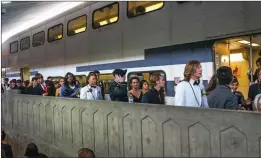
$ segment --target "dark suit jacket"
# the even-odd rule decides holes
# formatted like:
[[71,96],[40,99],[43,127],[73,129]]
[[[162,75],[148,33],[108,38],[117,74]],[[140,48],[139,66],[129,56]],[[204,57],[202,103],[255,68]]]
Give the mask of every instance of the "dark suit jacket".
[[35,86],[36,87],[31,86],[27,88],[26,93],[26,94],[35,95],[43,95],[44,91],[41,85],[39,84]]
[[207,98],[208,100],[208,104],[210,108],[230,109],[234,109],[238,108],[238,100],[237,96],[233,93],[232,93],[230,88],[228,86],[224,85],[218,85],[210,94]]
[[3,152],[4,150],[6,158],[13,158],[13,154],[11,146],[12,145],[6,144],[1,143],[1,148]]

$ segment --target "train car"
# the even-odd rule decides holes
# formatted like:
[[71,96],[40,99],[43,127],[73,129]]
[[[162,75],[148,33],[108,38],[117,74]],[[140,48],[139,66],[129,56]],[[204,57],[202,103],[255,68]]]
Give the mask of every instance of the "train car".
[[101,72],[101,79],[107,87],[113,79],[112,72],[114,68],[128,69],[127,80],[134,74],[143,79],[149,80],[149,75],[154,72],[159,72],[163,74],[166,80],[166,101],[168,105],[173,105],[174,97],[174,78],[183,79],[183,73],[185,65],[189,60],[197,60],[202,63],[203,71],[202,82],[206,85],[217,68],[223,65],[230,66],[240,83],[239,88],[246,98],[250,82],[246,74],[250,68],[256,69],[255,61],[259,56],[261,41],[261,23],[260,19],[261,11],[261,2],[211,2],[203,1],[199,2],[185,1],[181,2],[155,1],[133,2],[122,1],[120,2],[95,2],[88,5],[84,4],[72,10],[27,30],[12,37],[2,44],[2,74],[7,77],[14,78],[30,79],[37,72],[42,73],[45,78],[51,76],[57,79],[69,72],[74,73],[80,81],[83,87],[86,83],[86,76],[90,71],[97,70]]

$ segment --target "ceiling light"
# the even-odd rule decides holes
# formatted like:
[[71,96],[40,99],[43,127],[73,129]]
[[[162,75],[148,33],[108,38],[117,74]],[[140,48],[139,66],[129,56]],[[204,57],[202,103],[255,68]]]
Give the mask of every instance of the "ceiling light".
[[163,6],[163,2],[159,2],[161,3],[155,4],[153,5],[145,8],[146,11],[144,12],[148,12],[159,9],[160,8]]
[[74,31],[76,34],[82,32],[84,32],[86,29],[86,27],[82,27],[82,28],[77,29]]
[[249,44],[251,42],[244,40],[242,40],[237,42],[244,44]]
[[3,1],[0,3],[5,4],[11,3],[11,1]]
[[[259,44],[253,43],[252,42],[252,46],[256,47],[254,46],[261,46]],[[250,45],[250,44],[249,43],[249,45]]]
[[230,54],[230,61],[233,62],[237,62],[244,61],[243,54],[241,53],[232,53],[234,54]]
[[84,3],[85,2],[63,2],[48,9],[43,10],[45,11],[40,12],[31,20],[26,21],[22,23],[18,26],[13,29],[9,29],[11,30],[7,32],[4,32],[2,35],[2,43],[3,43],[8,39],[13,36],[40,23],[52,18],[71,9]]

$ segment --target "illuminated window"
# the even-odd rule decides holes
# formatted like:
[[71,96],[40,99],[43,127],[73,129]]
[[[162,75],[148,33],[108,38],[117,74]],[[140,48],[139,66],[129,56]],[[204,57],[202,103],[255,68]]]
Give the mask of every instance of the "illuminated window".
[[19,52],[18,51],[18,41],[14,41],[16,42],[12,42],[10,45],[10,54],[13,53]]
[[85,32],[87,28],[87,16],[85,15],[78,17],[69,21],[67,27],[67,35],[70,36],[80,33]]
[[30,48],[30,38],[28,35],[28,37],[21,39],[20,44],[20,48],[21,52],[23,50],[25,50]]
[[94,29],[110,24],[115,23],[118,21],[119,15],[119,3],[117,2],[112,4],[111,4],[104,7],[98,9],[93,12],[93,20],[92,25]]
[[63,35],[63,24],[59,24],[57,25],[52,27],[48,29],[48,42],[51,42],[62,39]]
[[[127,77],[128,81],[128,83],[130,82],[130,78],[135,76],[136,77],[137,77],[141,80],[139,81],[146,80],[149,84],[150,85],[151,85],[150,80],[150,76],[155,73],[160,73],[166,82],[166,73],[164,71],[160,70],[153,70],[151,71],[143,71],[133,72],[129,72]],[[166,84],[165,82],[165,89],[167,85]]]
[[128,10],[127,15],[130,19],[131,18],[148,13],[154,11],[158,10],[162,8],[163,8],[164,4],[164,2],[150,1],[129,1],[127,5],[128,9],[126,10]]
[[39,46],[44,44],[45,40],[45,33],[46,32],[43,31],[39,32],[33,35],[32,44],[33,47]]

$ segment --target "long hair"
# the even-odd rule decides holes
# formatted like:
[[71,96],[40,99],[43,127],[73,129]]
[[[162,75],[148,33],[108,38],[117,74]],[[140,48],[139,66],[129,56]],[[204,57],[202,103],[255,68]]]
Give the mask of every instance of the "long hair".
[[161,74],[159,73],[153,73],[150,77],[150,79],[151,87],[155,87],[156,85],[156,81],[159,81],[160,79]]
[[194,73],[195,73],[197,68],[200,66],[200,62],[195,60],[191,60],[193,61],[189,61],[186,65],[184,71],[184,79],[185,81],[189,81]]
[[69,83],[68,82],[69,75],[71,75],[73,78],[72,84],[73,83],[75,86],[76,82],[76,77],[71,73],[69,72],[65,75],[64,80],[64,85],[68,86]]
[[217,76],[215,73],[211,78],[209,82],[208,86],[206,90],[207,95],[208,95],[215,89],[218,84],[218,81]]
[[143,79],[140,83],[140,89],[142,89],[145,82],[146,83],[149,85],[148,81],[144,80]]

